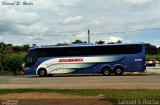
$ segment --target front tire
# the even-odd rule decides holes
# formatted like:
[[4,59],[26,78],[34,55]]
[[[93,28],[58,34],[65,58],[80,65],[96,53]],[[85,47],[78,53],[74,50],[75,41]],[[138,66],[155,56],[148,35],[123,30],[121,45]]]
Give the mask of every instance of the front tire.
[[46,69],[39,69],[38,74],[40,77],[46,77],[47,76],[47,72]]
[[106,67],[102,68],[102,74],[105,76],[109,76],[111,73],[111,69],[109,67]]

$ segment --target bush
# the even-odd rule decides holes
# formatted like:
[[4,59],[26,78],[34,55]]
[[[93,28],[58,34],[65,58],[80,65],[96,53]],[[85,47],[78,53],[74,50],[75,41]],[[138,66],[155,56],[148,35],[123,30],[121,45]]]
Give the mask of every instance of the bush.
[[146,60],[156,60],[160,61],[160,55],[146,55]]
[[16,53],[11,55],[10,55],[3,58],[2,60],[2,64],[4,68],[4,71],[12,71],[17,70],[15,71],[20,71],[21,66],[24,61],[26,54],[27,53]]

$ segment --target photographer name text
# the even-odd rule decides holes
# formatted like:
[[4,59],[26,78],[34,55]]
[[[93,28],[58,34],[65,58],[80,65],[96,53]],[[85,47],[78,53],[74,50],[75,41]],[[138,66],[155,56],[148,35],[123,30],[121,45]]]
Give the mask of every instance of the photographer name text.
[[10,2],[3,1],[1,4],[1,5],[12,6],[21,6],[19,5],[29,6],[33,5],[33,2],[29,1],[31,2],[24,1],[22,2],[18,1]]
[[118,105],[160,105],[160,100],[148,99],[136,99],[132,100],[122,99],[118,99]]

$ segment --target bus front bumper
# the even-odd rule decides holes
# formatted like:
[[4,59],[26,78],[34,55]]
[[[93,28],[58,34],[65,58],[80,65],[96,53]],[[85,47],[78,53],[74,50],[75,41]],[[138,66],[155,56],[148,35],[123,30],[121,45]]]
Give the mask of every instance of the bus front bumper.
[[30,68],[26,68],[24,72],[24,75],[36,75],[36,70]]

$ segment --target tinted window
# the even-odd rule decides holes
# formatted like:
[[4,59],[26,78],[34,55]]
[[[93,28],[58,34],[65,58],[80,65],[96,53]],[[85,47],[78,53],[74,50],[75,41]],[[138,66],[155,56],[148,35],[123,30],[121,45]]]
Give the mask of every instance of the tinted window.
[[32,56],[37,57],[42,57],[59,56],[78,56],[82,55],[80,56],[87,55],[99,55],[116,54],[131,54],[140,53],[142,50],[142,45],[138,44],[134,45],[114,45],[108,46],[110,45],[106,46],[92,46],[76,47],[71,47],[55,48],[42,48],[34,49],[32,52]]

